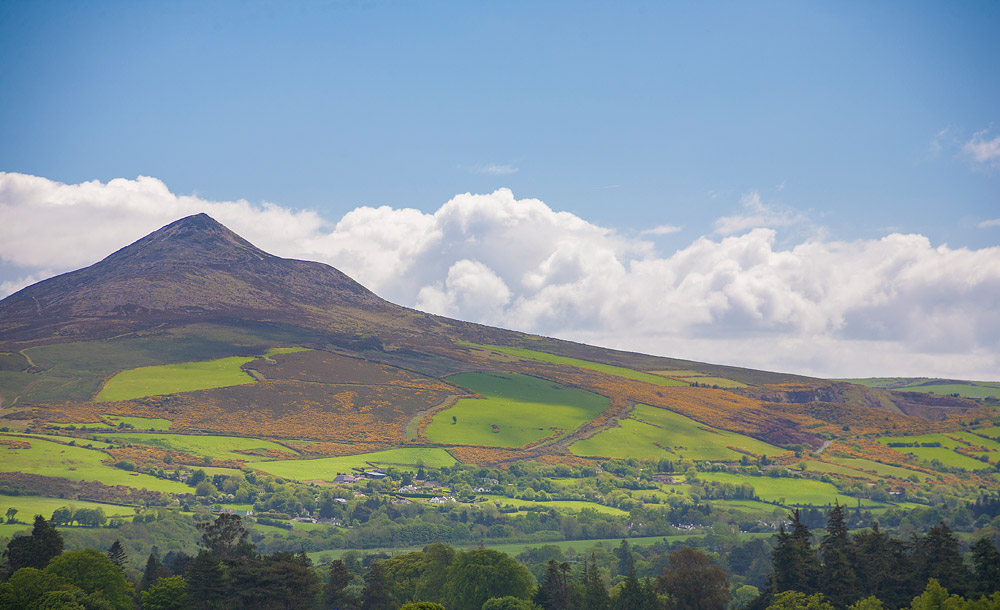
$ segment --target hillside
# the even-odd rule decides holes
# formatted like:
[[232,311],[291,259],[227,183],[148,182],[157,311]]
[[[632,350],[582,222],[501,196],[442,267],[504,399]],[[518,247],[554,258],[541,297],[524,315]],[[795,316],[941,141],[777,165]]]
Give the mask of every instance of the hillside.
[[[299,485],[335,486],[338,475],[380,467],[389,476],[383,493],[412,482],[409,472],[423,467],[452,482],[442,490],[473,506],[509,503],[514,512],[546,506],[570,513],[587,508],[627,523],[630,511],[670,504],[675,523],[692,506],[711,515],[740,515],[753,521],[787,506],[821,506],[836,501],[882,510],[937,501],[944,489],[962,499],[994,486],[1000,446],[995,407],[989,401],[876,387],[605,349],[444,318],[388,303],[331,266],[270,256],[203,214],[178,220],[89,267],[32,285],[0,302],[0,488],[80,500],[190,506],[183,482],[202,468],[214,473],[212,486],[198,492],[197,505],[272,505],[272,492],[232,493],[250,478],[269,477]],[[511,478],[504,488],[476,484],[466,468],[500,468],[478,480]],[[528,461],[551,470],[541,480],[523,477]],[[432,493],[410,489],[424,503]],[[698,503],[715,497],[715,508]],[[668,525],[645,530],[652,536]]]

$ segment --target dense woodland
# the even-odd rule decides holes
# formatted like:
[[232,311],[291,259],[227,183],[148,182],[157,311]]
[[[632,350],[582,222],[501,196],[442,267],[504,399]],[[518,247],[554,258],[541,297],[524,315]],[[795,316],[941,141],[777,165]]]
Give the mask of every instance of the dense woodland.
[[[791,514],[789,527],[782,527],[771,545],[759,539],[733,548],[724,557],[679,543],[636,549],[625,539],[612,552],[569,559],[543,547],[515,557],[487,548],[457,549],[438,541],[419,551],[388,557],[348,555],[317,568],[304,552],[263,552],[253,543],[241,517],[227,513],[197,525],[200,547],[196,555],[173,551],[162,556],[154,547],[140,573],[128,569],[126,548],[117,540],[103,552],[93,548],[65,551],[63,535],[49,520],[37,515],[31,534],[12,538],[3,554],[0,610],[120,610],[228,609],[475,610],[795,610],[934,608],[982,610],[1000,610],[1000,553],[992,540],[980,538],[963,558],[959,539],[943,521],[923,535],[904,540],[884,533],[877,525],[851,534],[845,516],[848,511],[838,504],[828,513],[824,532],[815,537],[797,510]],[[723,565],[769,565],[758,586],[732,582]],[[655,576],[638,577],[636,564],[642,562],[654,568]]]

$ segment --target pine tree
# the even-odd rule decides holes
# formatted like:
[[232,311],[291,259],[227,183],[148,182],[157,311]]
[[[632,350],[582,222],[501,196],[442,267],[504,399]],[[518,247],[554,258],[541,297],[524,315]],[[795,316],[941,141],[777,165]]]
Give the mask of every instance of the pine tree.
[[147,590],[154,585],[159,578],[170,576],[170,571],[162,565],[160,561],[158,548],[154,545],[148,558],[144,569],[143,576],[139,584],[140,591]]
[[350,572],[344,562],[338,559],[330,563],[328,580],[324,588],[323,597],[325,607],[330,609],[347,610],[357,608],[358,600],[347,592],[346,588],[354,577]]
[[855,539],[857,587],[859,600],[875,595],[890,608],[905,607],[920,589],[914,590],[911,584],[913,570],[911,557],[905,544],[881,531],[876,521],[871,530],[857,535]]
[[854,543],[851,539],[844,517],[844,507],[838,504],[829,512],[825,534],[820,545],[822,560],[820,587],[826,598],[836,607],[843,607],[859,599],[857,578],[855,570],[856,560]]
[[12,573],[21,568],[27,567],[42,569],[55,557],[62,553],[64,545],[62,536],[42,515],[36,515],[31,535],[25,536],[16,536],[10,541],[4,554],[8,564],[8,569]]
[[229,579],[224,566],[220,560],[207,551],[201,551],[188,565],[184,574],[184,578],[188,585],[188,590],[193,607],[205,610],[212,610],[224,607],[226,602],[230,597]]
[[783,525],[777,535],[778,543],[773,552],[773,570],[769,590],[772,595],[789,590],[806,592],[815,590],[819,565],[816,555],[811,545],[812,536],[807,526],[801,521],[799,511],[795,510],[790,516],[792,521],[792,531],[787,533]]
[[560,564],[551,558],[547,565],[545,573],[539,584],[534,601],[545,610],[568,610],[574,607],[571,584],[568,574],[569,570],[569,563]]
[[361,595],[360,604],[361,610],[392,610],[396,607],[396,603],[391,594],[389,583],[384,570],[380,562],[373,562],[364,577],[365,585]]
[[123,546],[117,538],[107,551],[107,555],[111,560],[119,569],[123,569],[128,558],[128,556]]
[[591,561],[584,560],[583,571],[582,577],[584,590],[581,605],[581,610],[609,610],[610,606],[610,598],[606,587],[601,579],[595,558],[592,554]]
[[971,548],[973,560],[975,585],[974,589],[975,594],[988,596],[995,592],[1000,591],[1000,553],[991,541],[987,537],[982,537]]
[[932,578],[937,580],[943,588],[957,595],[965,595],[972,577],[959,551],[959,542],[951,529],[942,521],[938,526],[931,528],[926,535],[915,540],[916,575],[918,582],[925,583]]

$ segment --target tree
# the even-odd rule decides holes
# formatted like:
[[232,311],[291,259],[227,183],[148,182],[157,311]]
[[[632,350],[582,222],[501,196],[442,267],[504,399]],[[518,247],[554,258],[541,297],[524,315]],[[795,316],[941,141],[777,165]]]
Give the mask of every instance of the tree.
[[962,610],[965,606],[965,600],[954,594],[949,594],[949,591],[939,583],[938,579],[930,578],[926,587],[920,595],[913,599],[910,607],[913,610]]
[[882,601],[874,596],[869,596],[854,603],[848,606],[848,610],[884,610],[884,605]]
[[808,596],[804,593],[797,591],[784,591],[774,596],[774,600],[767,608],[767,610],[834,610],[833,606],[827,601],[821,593],[816,593]]
[[601,579],[597,564],[596,559],[593,554],[590,561],[584,560],[582,577],[584,589],[581,610],[608,610],[610,607],[610,597],[604,583]]
[[142,578],[139,583],[139,587],[141,591],[147,590],[156,582],[161,578],[170,576],[169,570],[162,565],[159,558],[158,548],[154,545],[147,559]]
[[19,512],[17,508],[9,507],[6,512],[6,517],[7,523],[15,523],[15,515]]
[[72,523],[73,519],[73,511],[66,507],[61,507],[54,510],[51,521],[57,525],[68,525]]
[[547,565],[545,573],[539,584],[535,597],[535,602],[544,610],[567,610],[578,607],[578,603],[574,598],[569,572],[569,563],[557,563],[554,559],[550,559]]
[[123,546],[117,538],[107,551],[107,555],[114,565],[120,569],[123,569],[128,559],[128,555]]
[[539,606],[526,599],[510,596],[491,598],[485,601],[481,607],[484,610],[538,610]]
[[16,536],[9,542],[4,555],[8,562],[9,570],[14,572],[21,568],[30,567],[41,569],[45,567],[51,559],[63,552],[63,539],[60,533],[45,520],[43,516],[39,515],[35,517],[32,533],[28,536]]
[[920,582],[927,582],[934,578],[943,588],[953,591],[960,595],[965,593],[971,580],[971,576],[959,551],[959,541],[947,525],[942,522],[937,526],[931,528],[926,535],[915,540],[916,576]]
[[974,569],[975,593],[979,595],[988,595],[995,592],[1000,591],[1000,553],[988,538],[982,537],[971,547]]
[[208,551],[201,551],[196,557],[189,562],[184,574],[184,578],[187,583],[192,607],[208,610],[222,607],[224,602],[229,596],[229,579],[222,562]]
[[891,608],[898,608],[908,605],[916,593],[911,584],[913,570],[911,557],[905,545],[900,541],[890,537],[880,530],[877,521],[870,531],[864,532],[855,536],[856,569],[858,590],[856,596],[860,598],[875,595]]
[[640,583],[636,576],[633,563],[630,558],[628,574],[617,596],[613,597],[611,601],[611,609],[616,610],[659,610],[659,603],[654,589],[648,580],[644,583]]
[[26,567],[16,571],[7,582],[0,584],[0,610],[21,610],[32,607],[47,592],[69,587],[61,578],[44,572],[36,568]]
[[409,602],[401,606],[398,610],[446,610],[445,607],[438,603],[422,601],[420,602]]
[[822,558],[821,578],[819,582],[821,590],[829,601],[837,607],[843,607],[858,599],[855,548],[844,519],[844,507],[837,503],[828,515],[826,530],[820,545],[820,551]]
[[141,600],[143,610],[186,610],[190,603],[187,584],[181,575],[158,579],[148,590],[142,592]]
[[104,554],[93,548],[65,552],[51,560],[45,569],[45,573],[58,577],[79,588],[85,593],[99,597],[106,601],[109,607],[118,610],[125,610],[133,608],[132,589],[121,570]]
[[389,590],[390,586],[381,562],[372,562],[364,577],[365,585],[360,598],[360,610],[392,610],[397,606]]
[[491,549],[474,549],[458,552],[448,569],[446,582],[444,588],[445,606],[449,608],[481,608],[487,599],[510,596],[525,599],[530,598],[532,591],[532,578],[526,568],[505,554]]
[[731,596],[728,578],[720,566],[713,564],[707,555],[690,547],[685,547],[669,553],[669,565],[657,579],[655,585],[656,590],[669,596],[672,608],[688,610],[724,610]]
[[771,593],[775,594],[784,591],[812,591],[816,589],[816,580],[819,567],[818,560],[811,546],[812,536],[808,528],[801,520],[799,511],[795,510],[791,515],[791,531],[787,532],[783,525],[777,536],[777,544],[772,554],[773,572],[769,586]]
[[198,523],[197,528],[202,531],[202,543],[212,555],[220,559],[229,560],[252,555],[254,551],[253,546],[249,539],[249,534],[243,526],[241,516],[233,514],[220,514],[213,523]]
[[323,591],[324,604],[326,608],[345,610],[356,608],[359,601],[345,590],[350,582],[354,578],[343,561],[338,559],[331,562],[329,570],[329,577]]
[[619,546],[615,549],[614,553],[618,560],[617,565],[617,573],[620,575],[627,575],[633,560],[632,555],[631,548],[628,542],[624,539],[622,539]]
[[727,610],[741,610],[749,605],[760,593],[757,587],[750,585],[741,585],[732,591],[732,596],[727,606]]

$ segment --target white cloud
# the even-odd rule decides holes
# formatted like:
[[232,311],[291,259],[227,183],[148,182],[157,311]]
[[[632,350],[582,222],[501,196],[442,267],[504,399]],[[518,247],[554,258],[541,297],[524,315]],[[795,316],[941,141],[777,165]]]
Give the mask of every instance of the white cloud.
[[805,221],[805,216],[793,210],[762,202],[759,192],[754,191],[744,195],[741,199],[741,207],[745,210],[743,214],[724,217],[717,219],[714,224],[715,232],[720,235],[731,235],[743,232],[749,229],[765,227],[781,227],[790,226]]
[[671,234],[681,231],[683,227],[672,225],[662,225],[641,231],[641,234],[646,235],[652,235],[659,236]]
[[[431,213],[410,209],[360,207],[329,224],[315,213],[240,202],[214,202],[173,194],[155,178],[63,185],[38,177],[0,173],[0,256],[8,265],[39,276],[46,269],[61,271],[89,264],[179,216],[205,211],[261,247],[280,255],[331,263],[391,301],[463,319],[649,353],[754,367],[832,376],[875,375],[932,375],[991,378],[1000,370],[1000,320],[993,311],[1000,300],[1000,247],[973,250],[936,247],[921,235],[890,234],[881,239],[841,242],[815,236],[787,247],[777,245],[776,228],[802,222],[801,214],[762,203],[755,192],[743,198],[744,215],[719,219],[716,237],[704,236],[672,253],[660,254],[651,241],[619,234],[534,199],[516,199],[510,190],[456,196]],[[19,282],[9,280],[0,290],[11,292]]]
[[520,169],[508,164],[498,164],[490,163],[488,164],[482,164],[474,166],[470,169],[471,172],[477,174],[484,174],[500,176],[513,174],[518,172]]
[[982,221],[978,223],[977,228],[987,228],[1000,227],[1000,218],[991,219]]
[[971,139],[963,145],[963,152],[978,164],[990,166],[996,166],[1000,161],[1000,135],[989,139],[988,130],[983,130],[974,134]]

